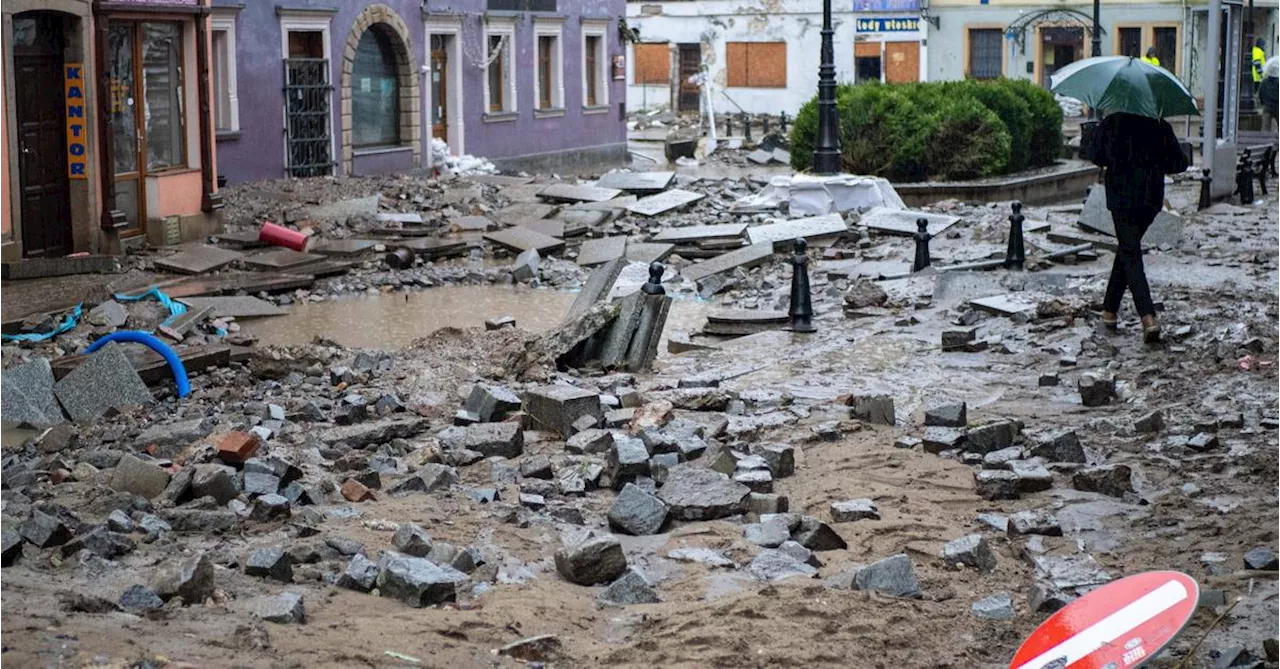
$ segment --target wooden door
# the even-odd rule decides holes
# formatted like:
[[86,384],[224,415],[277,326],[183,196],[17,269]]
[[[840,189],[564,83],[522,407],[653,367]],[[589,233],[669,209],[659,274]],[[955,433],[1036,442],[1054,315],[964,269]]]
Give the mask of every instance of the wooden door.
[[695,84],[689,83],[689,79],[698,74],[701,68],[701,47],[697,44],[679,44],[679,65],[678,102],[677,111],[698,111],[700,107],[700,87]]
[[59,256],[72,252],[72,242],[64,91],[62,18],[50,13],[32,12],[14,17],[15,109],[19,158],[20,205],[23,251],[25,256]]
[[885,42],[884,68],[885,82],[890,83],[900,83],[915,82],[919,80],[919,42]]
[[445,142],[449,142],[448,131],[448,59],[444,36],[435,35],[431,36],[431,67],[430,74],[432,137],[438,138]]
[[140,64],[137,54],[137,25],[132,23],[111,23],[108,33],[108,71],[110,94],[108,109],[110,114],[113,148],[114,186],[117,209],[125,214],[126,225],[122,233],[126,236],[141,234],[145,231],[145,219],[146,141],[143,92],[138,84]]

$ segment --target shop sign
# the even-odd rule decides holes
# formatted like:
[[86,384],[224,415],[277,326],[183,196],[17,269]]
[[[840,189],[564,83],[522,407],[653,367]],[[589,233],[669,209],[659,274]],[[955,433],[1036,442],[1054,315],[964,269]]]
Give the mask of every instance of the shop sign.
[[87,179],[87,154],[88,142],[87,137],[86,106],[83,63],[67,63],[64,65],[66,120],[66,133],[68,173],[70,179]]
[[853,0],[853,11],[858,12],[915,12],[919,10],[919,0]]
[[856,31],[872,33],[897,32],[919,32],[919,18],[856,18]]

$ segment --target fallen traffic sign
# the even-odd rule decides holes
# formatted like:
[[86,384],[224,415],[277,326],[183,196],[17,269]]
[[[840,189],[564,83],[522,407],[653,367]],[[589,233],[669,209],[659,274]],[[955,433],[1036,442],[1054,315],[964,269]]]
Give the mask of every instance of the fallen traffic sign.
[[1109,583],[1072,602],[1041,624],[1021,646],[1010,664],[1010,669],[1127,669],[1139,666],[1152,659],[1180,633],[1195,612],[1199,595],[1197,581],[1182,573],[1170,571],[1156,571],[1138,574]]

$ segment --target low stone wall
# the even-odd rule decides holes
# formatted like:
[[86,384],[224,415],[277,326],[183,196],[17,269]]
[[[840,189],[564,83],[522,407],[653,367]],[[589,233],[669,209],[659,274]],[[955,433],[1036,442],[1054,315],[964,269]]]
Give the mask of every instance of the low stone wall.
[[1082,161],[1070,161],[1061,165],[1059,169],[1025,176],[1013,175],[1000,178],[966,182],[933,182],[892,184],[907,206],[915,207],[927,205],[946,199],[954,199],[970,203],[1001,202],[1016,200],[1029,204],[1043,204],[1084,200],[1090,185],[1097,183],[1099,176],[1099,168]]

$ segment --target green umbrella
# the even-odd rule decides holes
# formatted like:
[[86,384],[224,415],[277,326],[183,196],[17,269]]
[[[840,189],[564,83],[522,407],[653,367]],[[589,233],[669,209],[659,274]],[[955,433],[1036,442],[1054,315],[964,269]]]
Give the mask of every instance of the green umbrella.
[[1051,90],[1057,94],[1078,99],[1092,107],[1110,112],[1123,112],[1153,118],[1198,114],[1198,110],[1190,92],[1172,73],[1160,67],[1150,65],[1136,58],[1121,56],[1089,58],[1066,65],[1051,76]]

